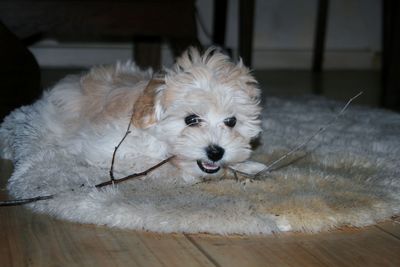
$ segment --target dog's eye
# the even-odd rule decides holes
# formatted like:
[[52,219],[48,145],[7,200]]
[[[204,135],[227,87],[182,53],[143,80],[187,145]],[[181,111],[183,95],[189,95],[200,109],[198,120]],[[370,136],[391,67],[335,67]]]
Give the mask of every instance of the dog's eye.
[[185,117],[185,121],[186,125],[191,126],[196,126],[202,121],[198,115],[192,114]]
[[230,118],[226,118],[224,121],[224,124],[229,127],[232,128],[236,125],[237,120],[236,117],[228,117]]

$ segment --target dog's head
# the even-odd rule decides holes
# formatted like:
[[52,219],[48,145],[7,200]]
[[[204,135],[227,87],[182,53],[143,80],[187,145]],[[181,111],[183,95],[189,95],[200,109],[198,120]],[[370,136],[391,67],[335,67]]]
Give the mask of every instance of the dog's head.
[[176,156],[172,162],[185,173],[187,179],[221,176],[225,167],[230,166],[243,162],[249,158],[251,152],[250,141],[261,132],[259,116],[260,112],[259,101],[260,91],[257,87],[257,82],[246,67],[240,62],[236,64],[230,61],[229,57],[215,49],[208,49],[204,54],[200,54],[196,49],[190,47],[177,61],[171,69],[166,69],[163,76],[150,81],[134,110],[133,122],[137,127],[146,128],[154,132],[157,138],[164,140],[169,146],[170,153]]

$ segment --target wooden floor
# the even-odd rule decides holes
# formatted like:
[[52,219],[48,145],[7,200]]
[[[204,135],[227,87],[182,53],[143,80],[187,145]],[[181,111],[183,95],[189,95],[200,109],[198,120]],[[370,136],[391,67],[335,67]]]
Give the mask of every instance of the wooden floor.
[[[65,222],[43,215],[34,214],[23,207],[0,207],[0,267],[11,266],[186,266],[271,266],[400,266],[400,223],[393,221],[362,229],[349,229],[319,234],[302,234],[298,233],[263,236],[217,236],[202,234],[161,234],[124,230]],[[0,199],[6,199],[5,183],[12,170],[12,164],[8,161],[0,160]]]

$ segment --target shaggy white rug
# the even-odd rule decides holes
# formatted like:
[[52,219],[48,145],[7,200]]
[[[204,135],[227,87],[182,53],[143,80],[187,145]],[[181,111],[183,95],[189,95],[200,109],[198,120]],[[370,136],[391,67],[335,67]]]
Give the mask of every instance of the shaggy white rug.
[[[105,225],[123,228],[138,229],[161,232],[203,232],[225,234],[252,234],[285,231],[320,231],[342,226],[367,226],[399,214],[400,206],[400,115],[387,111],[351,106],[344,116],[322,134],[317,136],[305,148],[289,158],[274,170],[255,181],[236,182],[230,179],[187,186],[181,184],[166,173],[162,181],[149,178],[127,182],[97,190],[90,186],[108,180],[108,170],[95,168],[86,165],[70,155],[58,151],[51,141],[55,136],[50,136],[41,121],[35,106],[27,106],[16,111],[6,119],[0,130],[0,136],[6,134],[14,143],[18,159],[15,163],[15,170],[7,187],[15,199],[58,193],[56,198],[28,205],[34,210],[72,221]],[[266,99],[263,121],[264,132],[261,138],[261,144],[252,158],[267,164],[302,142],[333,118],[339,111],[343,104],[319,98],[308,97],[296,100],[271,98]]]

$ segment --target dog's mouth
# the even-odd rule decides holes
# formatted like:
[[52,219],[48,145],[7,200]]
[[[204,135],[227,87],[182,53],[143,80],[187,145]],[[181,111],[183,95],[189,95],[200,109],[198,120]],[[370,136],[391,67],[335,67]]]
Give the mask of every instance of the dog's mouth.
[[206,173],[211,174],[218,172],[220,169],[221,168],[219,164],[212,162],[207,161],[197,160],[197,164],[202,171]]

